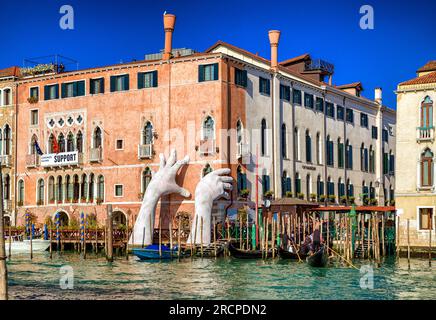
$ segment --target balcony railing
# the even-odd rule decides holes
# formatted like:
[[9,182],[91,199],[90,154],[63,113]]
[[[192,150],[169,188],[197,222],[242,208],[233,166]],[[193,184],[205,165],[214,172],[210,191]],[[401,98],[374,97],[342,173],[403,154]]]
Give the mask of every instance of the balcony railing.
[[249,148],[248,144],[242,143],[241,142],[237,144],[237,159],[240,159],[249,155]]
[[91,148],[89,154],[89,161],[92,162],[101,162],[102,160],[102,148]]
[[215,154],[215,140],[213,139],[210,139],[206,140],[201,140],[200,142],[200,146],[199,148],[200,154],[206,156]]
[[418,127],[417,130],[417,140],[418,142],[429,141],[434,141],[434,127],[432,126],[430,127]]
[[31,154],[26,156],[26,167],[30,168],[34,168],[38,166],[39,166],[40,162],[40,156],[37,154]]
[[151,159],[153,155],[153,145],[151,144],[148,144],[144,145],[138,145],[138,158],[141,159]]
[[11,167],[12,165],[12,157],[9,155],[1,155],[0,158],[1,165],[4,167]]
[[305,66],[305,70],[307,71],[311,71],[320,70],[327,73],[332,74],[334,73],[334,65],[326,61],[319,59],[316,59],[306,62]]
[[3,207],[4,211],[6,211],[11,212],[12,210],[12,201],[10,200],[5,200],[7,199],[3,200]]

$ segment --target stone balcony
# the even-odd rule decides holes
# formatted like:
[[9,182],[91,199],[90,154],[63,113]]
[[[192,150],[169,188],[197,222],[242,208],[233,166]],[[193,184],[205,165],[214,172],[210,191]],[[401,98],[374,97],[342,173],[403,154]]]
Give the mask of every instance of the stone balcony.
[[92,162],[101,162],[102,160],[102,148],[91,148],[89,154],[89,161]]
[[151,144],[148,144],[144,145],[138,145],[138,158],[141,159],[151,159],[153,155],[153,145]]
[[1,155],[0,158],[0,162],[3,168],[4,167],[10,168],[12,165],[12,156],[10,155]]
[[26,156],[26,167],[29,168],[34,168],[39,166],[40,162],[40,156],[37,154],[31,154]]
[[431,127],[418,127],[417,130],[417,141],[418,143],[423,142],[433,142],[434,140],[434,135],[435,137],[434,131],[435,131],[433,126]]
[[207,156],[214,155],[216,151],[215,148],[215,140],[213,139],[210,139],[206,140],[201,140],[200,143],[199,149],[200,155],[205,156]]

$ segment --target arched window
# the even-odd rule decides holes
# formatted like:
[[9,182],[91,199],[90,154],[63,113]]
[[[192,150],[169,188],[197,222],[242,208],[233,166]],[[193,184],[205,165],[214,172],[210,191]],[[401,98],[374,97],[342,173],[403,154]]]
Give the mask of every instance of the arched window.
[[375,153],[372,145],[370,145],[369,152],[369,172],[374,173],[375,171]]
[[144,171],[142,173],[142,192],[144,193],[148,187],[149,183],[150,184],[152,177],[152,173],[150,169],[151,168],[146,167]]
[[55,186],[54,177],[52,176],[50,176],[48,182],[48,199],[49,203],[54,203],[55,199]]
[[215,126],[213,118],[210,116],[209,116],[204,120],[203,125],[203,140],[214,140],[215,138]]
[[364,143],[361,144],[360,153],[360,157],[361,171],[365,171],[364,156]]
[[289,194],[292,190],[291,183],[291,179],[292,178],[288,177],[288,174],[286,170],[282,172],[282,197],[285,197],[288,192]]
[[346,145],[346,153],[345,155],[346,169],[353,169],[353,156],[352,145],[349,144],[349,140],[347,138]]
[[295,175],[295,194],[298,198],[298,194],[302,193],[301,192],[301,178],[299,173],[297,172]]
[[99,198],[102,203],[104,200],[104,182],[104,178],[101,174],[98,178],[98,188],[97,192],[98,200]]
[[323,195],[324,195],[324,182],[322,180],[321,175],[318,175],[317,180],[317,193],[318,201],[320,200],[320,196]]
[[393,175],[395,171],[395,157],[391,149],[389,152],[389,174]]
[[333,141],[331,141],[329,134],[326,139],[326,151],[327,165],[329,166],[333,166],[334,164],[334,158]]
[[370,182],[369,193],[369,198],[371,199],[375,199],[375,188],[373,186],[373,182]]
[[309,130],[306,130],[305,138],[306,142],[306,162],[312,163],[312,155],[311,138]]
[[80,186],[79,180],[79,176],[78,175],[74,175],[73,180],[74,185],[73,186],[73,202],[78,202],[79,198]]
[[95,177],[93,173],[91,173],[89,177],[89,200],[90,202],[94,202],[95,194]]
[[67,137],[67,150],[65,151],[70,152],[74,151],[74,137],[72,133],[70,132]]
[[55,138],[53,134],[50,134],[48,141],[48,149],[49,153],[54,153]]
[[11,105],[12,101],[11,93],[11,89],[7,88],[8,89],[3,90],[3,105],[7,106]]
[[426,149],[421,155],[421,186],[424,187],[429,187],[433,186],[433,153],[430,149]]
[[327,182],[327,195],[330,196],[334,196],[335,194],[335,190],[334,183],[331,178],[332,177],[328,177]]
[[76,147],[78,152],[81,153],[83,152],[83,136],[81,131],[80,130],[77,134],[76,139]]
[[45,180],[41,179],[38,181],[37,196],[37,205],[43,205],[44,203],[44,181]]
[[206,176],[208,174],[213,171],[213,170],[210,165],[211,164],[206,164],[202,171],[202,177]]
[[341,139],[342,138],[338,138],[337,142],[338,144],[337,149],[338,147],[338,167],[340,168],[344,168],[344,145]]
[[150,121],[147,121],[143,129],[142,136],[142,141],[144,145],[148,145],[153,144],[153,127]]
[[339,177],[338,182],[338,194],[339,198],[343,196],[345,196],[345,185],[341,177],[340,179]]
[[246,190],[247,188],[247,184],[246,175],[243,170],[241,166],[238,166],[237,171],[237,190],[238,194],[240,194],[242,190]]
[[63,196],[64,192],[63,191],[64,189],[63,180],[62,176],[58,176],[57,181],[57,191],[56,198],[58,202],[63,202]]
[[68,174],[65,179],[66,189],[66,196],[67,202],[70,202],[73,198],[74,191],[73,188],[73,182],[70,176]]
[[362,182],[362,186],[363,200],[364,204],[366,204],[367,200],[365,199],[369,199],[369,191],[365,181]]
[[424,128],[429,128],[433,126],[433,102],[429,96],[427,96],[424,100],[421,105],[421,127]]
[[301,158],[300,153],[300,138],[299,134],[300,134],[298,127],[295,127],[294,130],[294,148],[295,158],[298,162]]
[[310,174],[307,174],[306,177],[306,196],[307,200],[310,200],[310,196],[312,192],[312,182]]
[[281,129],[281,150],[282,158],[286,159],[287,157],[287,136],[286,138],[287,133],[286,124],[282,124]]
[[9,174],[6,174],[4,178],[4,187],[3,192],[4,192],[3,196],[5,200],[10,200],[11,196],[10,188],[11,184],[10,182],[10,178]]
[[267,137],[267,127],[266,120],[264,119],[262,119],[261,124],[261,155],[264,156],[266,155],[267,151],[266,145]]
[[242,130],[243,132],[242,124],[241,120],[238,120],[236,124],[237,143],[239,144],[242,143]]
[[93,147],[96,148],[101,148],[102,146],[102,132],[100,128],[101,127],[96,127],[94,131],[93,138]]
[[81,202],[86,202],[88,193],[88,186],[87,175],[85,174],[82,175],[81,184],[81,191],[80,189],[81,195]]
[[350,179],[347,179],[346,190],[347,188],[347,196],[350,197],[354,197],[354,187],[352,183],[351,184]]
[[65,138],[63,134],[64,133],[60,133],[58,139],[59,152],[65,152]]
[[11,153],[11,148],[12,144],[11,137],[12,139],[10,125],[6,124],[3,131],[4,137],[4,154],[6,155],[10,155]]
[[[3,131],[0,127],[0,155],[4,154],[3,153]],[[0,92],[1,94],[1,90]]]
[[264,169],[262,173],[262,189],[264,196],[266,192],[270,191],[270,178],[265,169]]
[[21,206],[24,204],[24,181],[19,179],[17,189],[18,193],[17,197],[18,205]]
[[30,146],[30,154],[34,155],[35,154],[37,153],[36,148],[37,136],[34,134],[31,139]]
[[319,131],[316,136],[316,150],[317,164],[322,164],[322,141],[321,136]]

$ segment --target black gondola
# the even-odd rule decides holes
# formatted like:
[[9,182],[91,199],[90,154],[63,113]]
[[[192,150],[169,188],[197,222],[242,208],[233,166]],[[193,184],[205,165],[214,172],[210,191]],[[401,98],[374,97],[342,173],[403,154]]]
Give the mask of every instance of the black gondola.
[[299,253],[295,253],[287,251],[281,248],[278,249],[278,254],[280,258],[284,259],[299,260],[299,258],[302,260],[306,258],[308,256],[305,254]]
[[[228,247],[230,253],[232,257],[240,259],[262,259],[264,256],[264,252],[261,250],[244,250],[236,248],[232,242],[229,242]],[[268,249],[268,257],[272,257],[272,251]]]
[[327,251],[326,251],[324,246],[322,246],[318,251],[311,255],[306,258],[307,263],[311,266],[314,267],[326,267],[328,262],[328,256]]

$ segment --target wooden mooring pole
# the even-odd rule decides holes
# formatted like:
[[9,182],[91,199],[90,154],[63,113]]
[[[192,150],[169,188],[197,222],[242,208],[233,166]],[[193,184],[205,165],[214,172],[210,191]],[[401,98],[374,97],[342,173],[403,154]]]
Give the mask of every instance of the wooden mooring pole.
[[9,245],[8,252],[9,259],[10,261],[12,256],[11,254],[12,240],[12,236],[11,225],[9,225],[9,239],[8,239]]
[[52,223],[50,220],[49,229],[49,238],[50,244],[49,249],[50,255],[50,259],[52,259]]
[[162,222],[161,215],[159,215],[159,256],[161,259],[162,255]]
[[216,237],[216,217],[213,217],[213,235],[214,251],[214,257],[218,256],[217,255]]
[[31,221],[30,226],[30,258],[32,261],[33,257],[33,224]]
[[[3,189],[4,188],[0,187],[0,300],[8,300],[8,280],[6,260],[5,238],[4,237],[4,211],[3,204],[4,206],[3,197]],[[3,180],[2,175],[2,167],[0,162],[0,182],[4,181]]]
[[180,261],[181,245],[181,218],[179,215],[178,220],[178,237],[177,241],[178,245],[178,258]]
[[431,244],[432,240],[432,224],[429,229],[429,253],[428,251],[429,257],[429,265],[431,268],[432,262],[432,242]]
[[203,216],[201,216],[200,219],[200,239],[201,237],[200,242],[201,258],[203,258]]
[[108,205],[107,206],[107,219],[106,223],[107,227],[107,261],[112,262],[113,262],[113,216],[112,205],[110,204]]
[[410,221],[411,220],[407,219],[407,252],[408,266],[409,271],[410,269]]

